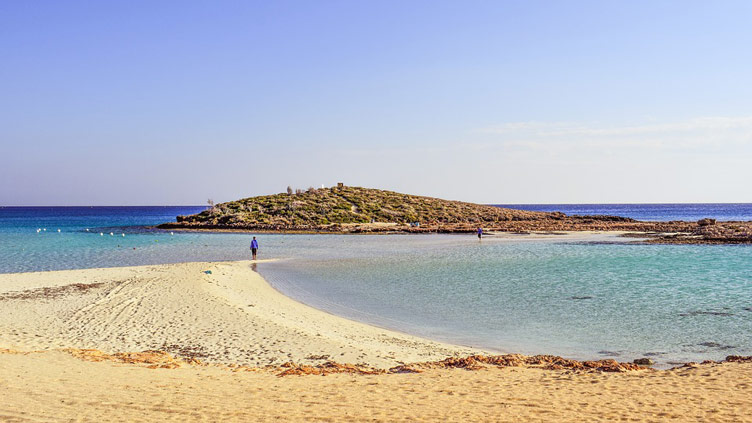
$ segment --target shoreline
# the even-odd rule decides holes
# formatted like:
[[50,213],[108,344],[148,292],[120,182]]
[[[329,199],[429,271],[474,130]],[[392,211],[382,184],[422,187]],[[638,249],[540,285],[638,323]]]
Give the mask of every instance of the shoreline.
[[[617,362],[610,359],[585,358],[571,359],[547,355],[528,356],[454,343],[450,340],[434,340],[376,324],[354,320],[305,303],[288,296],[269,283],[255,269],[255,264],[276,261],[269,259],[257,261],[194,262],[152,265],[0,274],[0,349],[24,353],[59,350],[101,350],[102,354],[136,353],[140,351],[160,351],[174,355],[178,359],[197,360],[208,363],[263,368],[292,362],[297,366],[316,366],[329,362],[355,364],[382,372],[404,365],[443,367],[438,362],[447,358],[510,357],[553,357],[573,363]],[[231,338],[239,341],[239,324],[253,325],[253,331],[262,326],[273,326],[276,332],[245,333],[243,341],[258,344],[260,349],[251,360],[237,342],[221,342],[213,352],[208,346],[219,339],[225,330],[231,331]],[[209,337],[192,336],[193,326],[175,326],[179,319],[186,317],[185,306],[198,313],[205,312],[225,324],[205,331]],[[93,331],[77,331],[73,323],[110,325]],[[139,314],[153,325],[147,330],[130,320],[121,317],[128,313],[134,321]],[[171,301],[170,316],[154,317],[167,299]],[[683,362],[670,366],[644,367],[656,370],[668,370],[694,363]],[[223,303],[219,310],[200,306],[202,302]],[[155,288],[155,282],[166,285],[178,282],[179,286]],[[67,320],[68,327],[60,327],[61,316]],[[286,344],[291,351],[278,349],[278,344]],[[33,322],[41,313],[47,318]],[[121,319],[115,324],[111,321],[116,317]],[[330,353],[335,348],[340,355]]]
[[158,350],[218,363],[263,366],[289,361],[313,365],[335,358],[340,362],[364,364],[378,368],[386,368],[408,363],[439,360],[447,357],[488,353],[483,350],[438,342],[346,319],[306,305],[282,294],[252,269],[250,260],[229,262],[185,263],[141,266],[0,274],[0,293],[0,347],[21,351],[67,348],[98,349],[107,353]]
[[[567,224],[543,225],[535,224],[531,227],[520,221],[502,227],[484,226],[485,234],[536,235],[555,235],[559,233],[621,233],[624,238],[645,238],[644,243],[652,244],[699,245],[752,245],[752,222],[727,221],[714,223],[710,225],[699,225],[695,222],[644,222],[571,225]],[[236,227],[220,225],[188,225],[180,223],[164,223],[150,228],[161,231],[173,231],[189,233],[291,234],[326,235],[381,235],[448,234],[467,235],[476,233],[476,227],[472,225],[459,227],[437,227],[433,226],[413,227],[406,225],[384,225],[358,224],[340,225],[336,228],[324,227],[314,228],[280,227],[276,228],[260,227]]]
[[251,269],[251,261],[203,262],[108,268],[0,274],[0,391],[4,400],[0,408],[0,420],[19,421],[166,421],[269,420],[292,421],[324,420],[333,422],[415,420],[436,421],[517,421],[527,419],[553,421],[611,421],[627,415],[638,421],[678,418],[684,421],[749,421],[745,413],[752,405],[752,357],[728,358],[733,362],[690,364],[662,371],[610,360],[578,361],[553,356],[491,355],[481,350],[436,342],[342,318],[301,303],[282,294]]

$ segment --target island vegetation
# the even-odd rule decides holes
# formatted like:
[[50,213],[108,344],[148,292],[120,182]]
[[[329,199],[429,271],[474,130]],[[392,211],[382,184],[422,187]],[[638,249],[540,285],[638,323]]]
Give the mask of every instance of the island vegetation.
[[452,233],[475,232],[479,226],[488,232],[501,232],[612,231],[638,232],[640,236],[652,237],[652,242],[690,243],[752,243],[752,227],[749,222],[717,222],[711,219],[704,219],[698,222],[673,221],[669,222],[646,222],[618,216],[569,216],[559,212],[535,212],[413,195],[377,189],[338,185],[330,188],[288,189],[283,193],[253,197],[217,204],[210,200],[208,209],[198,214],[177,217],[176,221],[159,225],[164,229],[203,230],[225,230],[283,232],[368,233],[427,233],[431,232]]

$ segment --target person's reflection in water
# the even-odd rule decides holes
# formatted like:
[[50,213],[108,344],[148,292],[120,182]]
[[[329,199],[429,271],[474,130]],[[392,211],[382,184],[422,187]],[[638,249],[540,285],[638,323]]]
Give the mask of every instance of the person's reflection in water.
[[251,262],[251,269],[255,272],[257,272],[257,263],[253,262],[252,264]]

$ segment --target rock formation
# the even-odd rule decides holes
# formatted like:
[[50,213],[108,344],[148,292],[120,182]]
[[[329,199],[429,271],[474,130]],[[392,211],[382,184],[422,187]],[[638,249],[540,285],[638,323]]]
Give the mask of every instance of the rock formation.
[[392,232],[413,233],[471,233],[481,226],[486,231],[513,232],[518,233],[564,231],[620,231],[639,232],[639,236],[652,236],[651,242],[670,243],[752,243],[752,222],[719,222],[708,218],[695,222],[678,221],[660,222],[646,222],[618,216],[569,216],[559,212],[535,212],[404,194],[389,191],[341,185],[333,188],[310,189],[293,194],[287,193],[254,197],[214,205],[211,209],[189,216],[177,216],[176,221],[159,225],[161,229],[216,230],[233,230],[281,232],[376,233]]

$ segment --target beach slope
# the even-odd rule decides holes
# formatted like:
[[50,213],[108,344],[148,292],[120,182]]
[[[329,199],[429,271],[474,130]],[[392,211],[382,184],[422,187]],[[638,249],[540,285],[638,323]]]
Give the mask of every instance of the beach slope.
[[133,267],[5,274],[0,275],[0,347],[26,351],[62,348],[94,348],[108,353],[157,350],[214,363],[229,363],[251,366],[277,365],[290,361],[303,364],[319,364],[328,360],[387,368],[410,362],[427,361],[475,353],[479,350],[439,343],[359,323],[326,313],[297,302],[279,293],[253,270],[249,261],[236,262],[188,263]]

